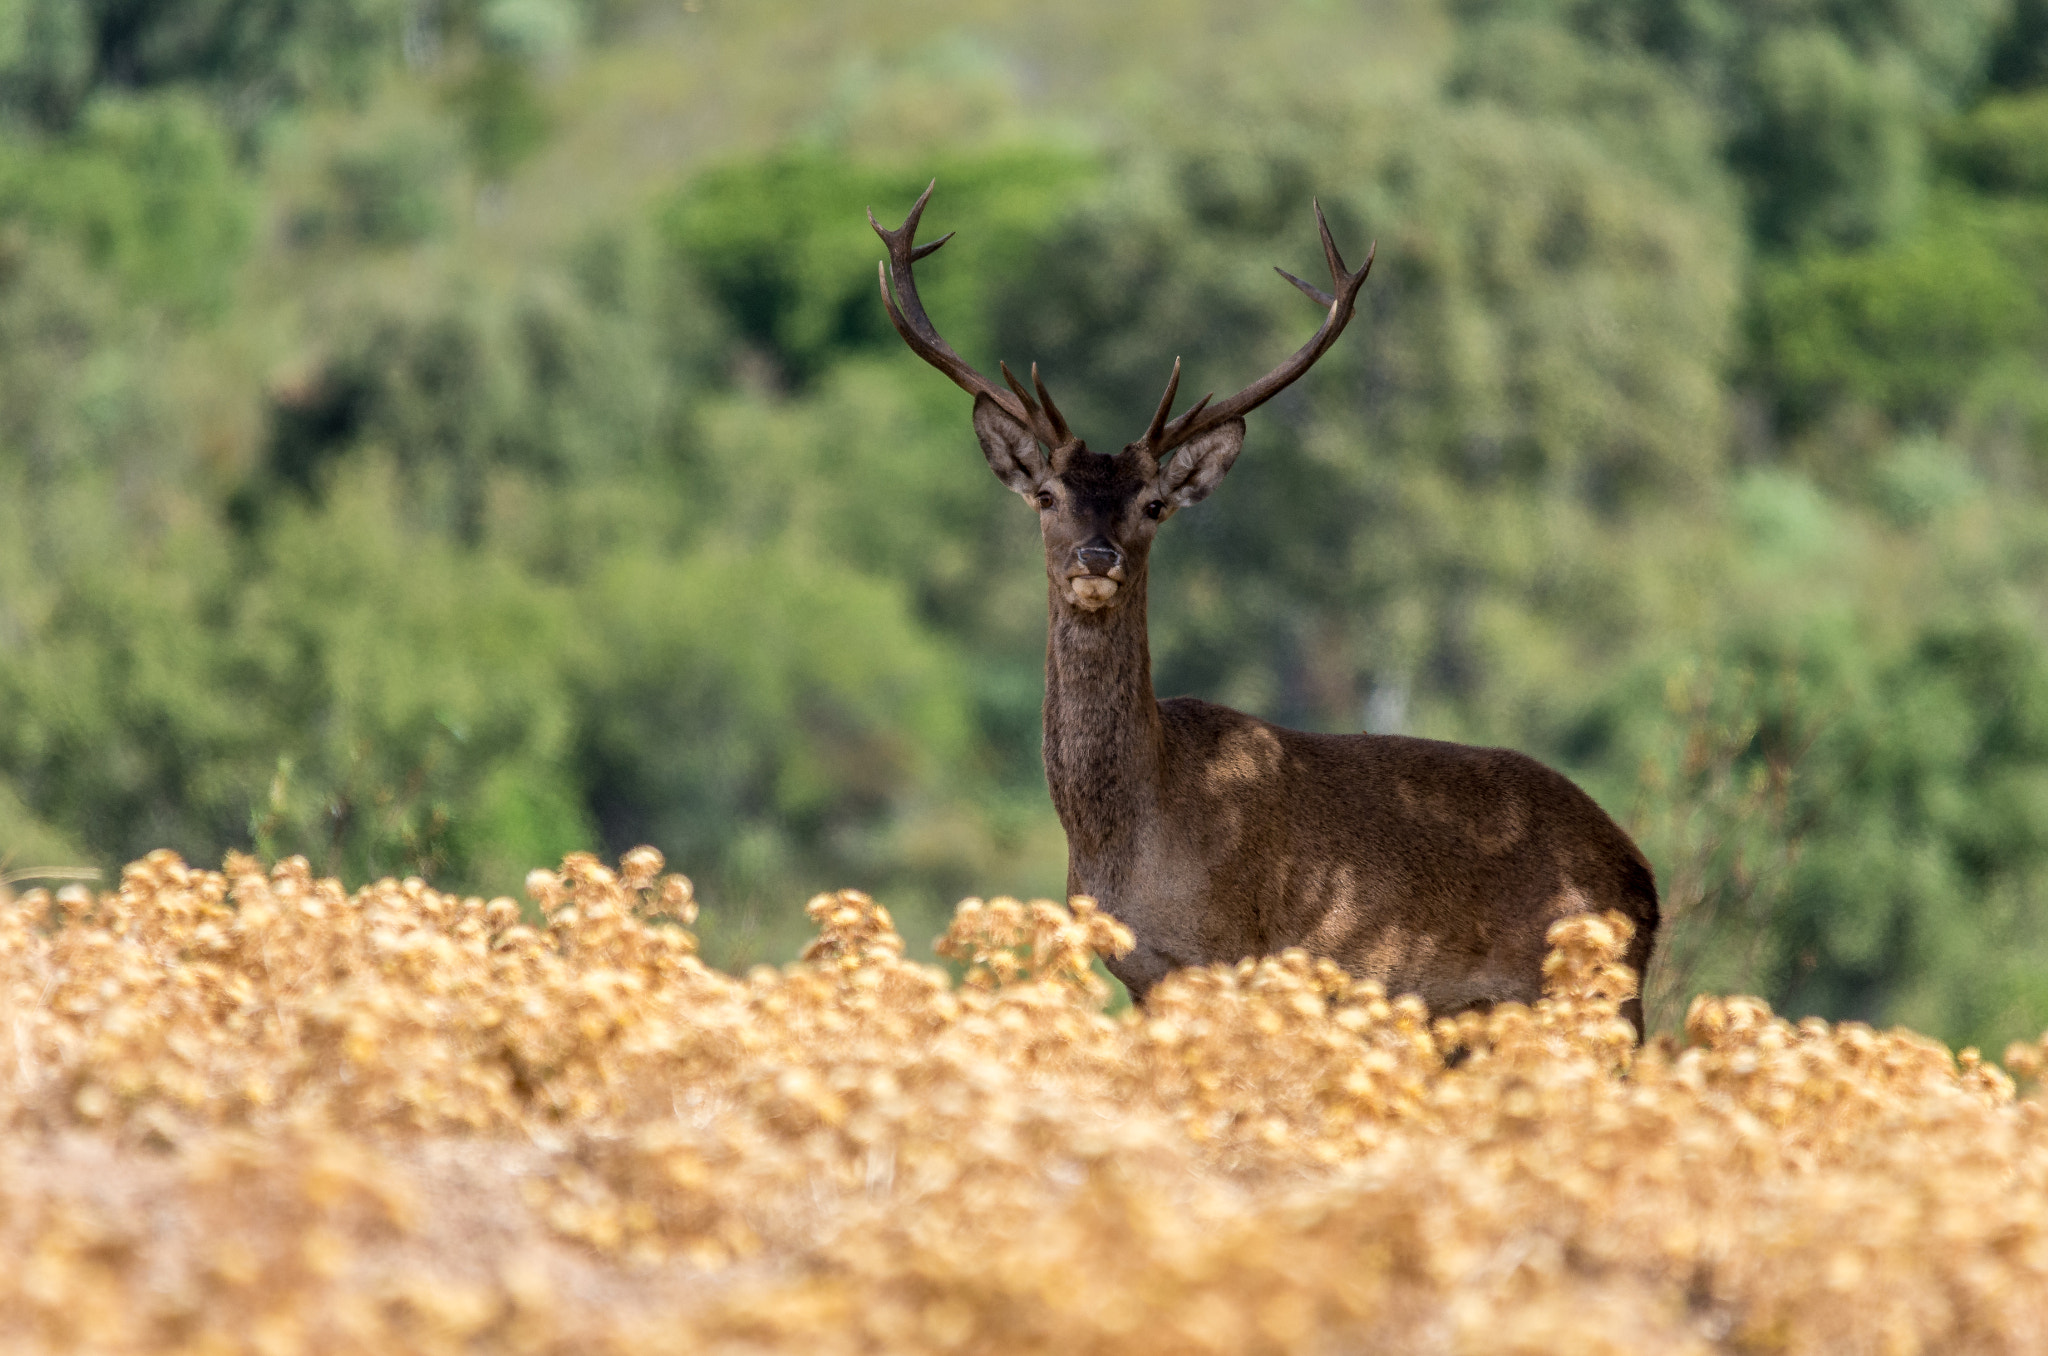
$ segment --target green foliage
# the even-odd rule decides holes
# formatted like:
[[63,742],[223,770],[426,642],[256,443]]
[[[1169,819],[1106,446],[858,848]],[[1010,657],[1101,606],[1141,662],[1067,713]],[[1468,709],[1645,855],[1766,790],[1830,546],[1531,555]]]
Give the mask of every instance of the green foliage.
[[1957,176],[1982,191],[2038,198],[2048,195],[2048,91],[2021,95],[1990,98],[1956,121],[1943,140],[1944,158]]
[[487,47],[495,53],[527,62],[562,60],[573,50],[579,40],[584,19],[578,5],[557,0],[489,0],[478,9],[478,24]]
[[447,147],[432,135],[406,128],[395,135],[368,146],[344,150],[336,155],[329,170],[335,198],[327,214],[304,214],[294,225],[303,236],[318,236],[330,225],[373,247],[414,245],[430,237],[443,225],[446,214],[443,187],[451,165]]
[[199,87],[219,96],[222,106],[238,123],[257,110],[323,93],[360,93],[380,63],[394,55],[406,8],[395,0],[196,0],[168,5],[139,0],[7,0],[0,8],[0,107],[14,107],[49,128],[67,128],[100,90]]
[[539,281],[511,297],[478,298],[472,285],[407,305],[352,308],[338,320],[325,360],[314,371],[274,390],[266,465],[238,497],[238,513],[248,522],[279,486],[318,496],[333,465],[366,448],[382,449],[403,474],[413,521],[474,542],[481,532],[493,467],[518,467],[556,482],[611,476],[648,463],[664,416],[652,332],[629,317],[602,316],[560,278]]
[[508,563],[407,532],[393,478],[373,464],[343,479],[320,512],[289,511],[263,536],[263,564],[249,586],[234,590],[231,637],[248,709],[274,722],[277,768],[256,824],[272,841],[356,872],[409,871],[455,879],[504,878],[516,871],[529,840],[569,847],[588,840],[587,820],[569,777],[573,714],[559,662],[534,662],[535,656],[561,652],[573,635],[560,593],[537,587]]
[[1758,233],[1767,244],[1796,246],[1815,240],[1855,245],[1889,237],[1911,222],[1922,183],[1921,91],[1910,64],[1895,55],[1863,60],[1836,33],[1818,28],[1775,35],[1760,44],[1751,72],[1755,103],[1753,121],[1736,142],[1734,160],[1757,190],[1753,213]]
[[2048,84],[2048,0],[2013,0],[2004,23],[1992,45],[1987,72],[1995,85],[2010,89],[2029,89]]
[[1658,60],[1641,51],[1603,49],[1554,24],[1532,19],[1510,20],[1483,25],[1465,37],[1445,90],[1459,100],[1496,102],[1520,116],[1547,118],[1597,140],[1608,153],[1685,200],[1709,200],[1728,192],[1710,118]]
[[502,180],[546,142],[552,122],[529,67],[515,56],[493,53],[480,60],[472,74],[451,92],[451,104],[464,117],[471,154],[482,175],[491,180]]
[[1804,1009],[1875,1021],[1934,1022],[1961,1040],[1989,1040],[2037,1023],[2048,991],[2033,960],[2045,940],[2040,904],[2048,873],[2048,659],[2029,625],[1990,612],[1923,624],[1896,638],[1881,618],[1788,618],[1738,631],[1725,653],[1732,667],[1718,674],[1671,674],[1662,714],[1646,696],[1620,694],[1606,718],[1646,750],[1635,830],[1664,869],[1666,968],[1650,997],[1660,1020],[1675,1019],[1691,991],[1754,984]]
[[1774,929],[1775,951],[1762,977],[1806,1007],[1908,1021],[1931,1019],[1976,1036],[2026,1027],[2048,997],[2035,956],[2043,941],[2039,901],[2048,885],[2048,669],[2038,637],[2019,619],[1986,614],[1930,623],[1896,652],[1863,669],[1845,637],[1813,648],[1801,668],[1809,691],[1868,694],[1835,718],[1806,761],[1805,846]]
[[1663,674],[1663,703],[1654,703],[1646,690],[1657,678],[1653,670],[1613,694],[1592,736],[1628,739],[1642,749],[1637,792],[1626,826],[1657,865],[1664,922],[1657,940],[1661,957],[1644,991],[1646,1018],[1654,1028],[1680,1025],[1692,994],[1751,985],[1759,972],[1809,827],[1792,795],[1796,774],[1826,724],[1799,706],[1803,694],[1794,671],[1718,666],[1710,668],[1687,660]]
[[617,18],[614,5],[597,0],[487,0],[479,5],[457,4],[451,27],[473,29],[479,48],[467,73],[448,90],[449,104],[462,118],[473,161],[486,181],[501,181],[546,143],[556,121],[542,89],[542,73],[562,66],[577,48],[586,27]]
[[[559,789],[569,725],[557,674],[521,661],[528,646],[560,645],[559,602],[498,567],[457,564],[452,549],[408,545],[381,504],[389,491],[373,482],[355,484],[322,516],[292,515],[271,533],[252,581],[207,533],[172,532],[137,570],[106,562],[80,562],[42,602],[33,655],[15,652],[0,670],[10,712],[4,758],[26,798],[62,823],[82,825],[102,850],[131,856],[150,841],[206,846],[253,837],[353,872],[415,871],[462,878],[513,871],[532,840],[570,846],[587,838],[577,801]],[[179,581],[171,592],[154,571]]]
[[1523,5],[1501,0],[1469,0],[1460,7],[1479,17],[1530,11],[1548,16],[1590,41],[1624,52],[1642,52],[1668,63],[1719,121],[1729,163],[1749,191],[1751,224],[1760,244],[1771,248],[1867,244],[1911,225],[1923,182],[1923,160],[1931,122],[1975,93],[1990,45],[2006,12],[2006,0],[1894,0],[1872,5],[1848,0],[1707,0],[1675,6],[1659,0],[1561,0]]
[[1651,658],[1629,679],[1595,696],[1574,734],[1576,756],[1602,766],[1639,766],[1630,823],[1659,866],[1667,910],[1668,966],[1652,986],[1651,1001],[1672,1017],[1692,990],[1753,986],[1806,1008],[1874,1020],[1937,1021],[1957,1040],[1994,1040],[2039,1021],[2040,892],[2048,883],[2042,775],[2048,663],[2026,596],[2040,586],[2040,560],[1985,544],[2031,535],[2034,510],[1999,502],[1959,449],[1923,439],[1901,445],[1871,469],[1869,491],[1879,515],[1866,516],[1803,476],[1781,471],[1744,474],[1732,499],[1736,561],[1715,583],[1732,604],[1710,667],[1691,654]]
[[901,169],[863,165],[829,149],[798,150],[712,169],[695,177],[664,214],[664,235],[680,265],[721,309],[728,328],[774,366],[770,381],[802,384],[814,378],[828,358],[848,348],[880,347],[897,342],[877,299],[872,270],[879,246],[862,219],[870,209],[886,226],[897,227],[931,176],[944,181],[946,195],[921,232],[927,242],[956,229],[962,234],[920,289],[929,310],[949,316],[953,344],[968,354],[985,350],[989,282],[1019,275],[1027,251],[1088,182],[1095,167],[1087,155],[1019,148]]
[[1923,229],[1888,246],[1848,253],[1823,252],[1764,269],[1758,295],[1759,347],[1774,387],[1795,414],[1806,417],[1848,400],[1876,408],[1906,425],[1939,427],[1969,399],[1973,385],[2011,357],[2048,358],[2048,204],[1998,208],[1959,199],[1932,214]]
[[10,0],[0,11],[0,99],[9,107],[53,123],[64,120],[78,103],[91,78],[93,55],[83,6],[63,0]]
[[105,99],[92,104],[77,135],[62,143],[0,142],[0,221],[12,219],[74,242],[93,264],[115,275],[140,297],[194,311],[213,312],[223,307],[249,239],[253,203],[220,128],[202,103],[177,95],[139,99]]
[[578,597],[596,615],[578,678],[586,721],[578,756],[592,806],[609,840],[671,842],[731,896],[762,900],[790,898],[813,873],[887,870],[885,835],[906,794],[931,785],[962,753],[966,735],[955,660],[917,627],[896,585],[851,575],[790,542],[751,550],[705,549],[673,562],[619,560],[580,588]]

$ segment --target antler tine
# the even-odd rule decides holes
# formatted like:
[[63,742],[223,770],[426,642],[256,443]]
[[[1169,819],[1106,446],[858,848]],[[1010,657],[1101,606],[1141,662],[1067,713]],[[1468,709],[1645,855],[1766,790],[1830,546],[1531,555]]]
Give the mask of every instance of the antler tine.
[[936,180],[935,175],[928,183],[927,187],[920,195],[907,215],[901,231],[908,236],[913,236],[930,197],[935,190]]
[[913,268],[915,262],[931,254],[952,238],[952,233],[919,247],[913,242],[918,224],[937,183],[933,178],[911,209],[902,226],[893,231],[881,226],[870,207],[867,219],[888,250],[888,259],[877,267],[882,297],[893,327],[913,351],[972,395],[988,395],[1048,446],[1057,446],[1066,435],[1039,411],[1019,387],[1014,395],[982,376],[947,344],[929,318],[918,295]]
[[1181,358],[1177,356],[1164,394],[1157,408],[1144,437],[1144,446],[1155,449],[1159,443],[1177,393],[1181,372]]
[[1276,265],[1274,271],[1284,278],[1311,299],[1326,308],[1334,303],[1334,297],[1282,268]]
[[1011,371],[1007,366],[1006,361],[999,361],[999,369],[1003,377],[1031,417],[1035,426],[1042,418],[1041,412],[1030,392]]
[[1039,374],[1038,365],[1034,362],[1031,368],[1032,379],[1038,400],[1048,418],[1053,431],[1058,435],[1058,443],[1064,443],[1071,440],[1072,434],[1062,415],[1055,404]]
[[1325,293],[1281,269],[1275,271],[1328,310],[1322,324],[1309,341],[1276,368],[1234,396],[1212,406],[1206,398],[1148,440],[1155,456],[1163,456],[1167,451],[1220,424],[1250,412],[1301,377],[1329,349],[1348,324],[1355,309],[1356,300],[1376,256],[1376,241],[1362,266],[1355,272],[1346,270],[1318,202],[1314,205],[1320,236],[1333,278],[1334,294]]
[[1348,273],[1334,241],[1318,199],[1311,199],[1321,240],[1334,283],[1340,287]]
[[[1167,420],[1178,389],[1181,371],[1181,359],[1177,356],[1166,390],[1140,445],[1151,455],[1155,462],[1167,455],[1184,439],[1173,439],[1168,432]],[[1213,397],[1213,392],[1204,395],[1176,422],[1185,425],[1196,419],[1209,404]]]

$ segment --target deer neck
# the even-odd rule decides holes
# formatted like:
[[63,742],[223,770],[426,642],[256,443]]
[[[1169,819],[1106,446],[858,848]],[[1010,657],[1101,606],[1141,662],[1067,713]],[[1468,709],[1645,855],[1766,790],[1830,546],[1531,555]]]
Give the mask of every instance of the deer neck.
[[1145,821],[1156,812],[1163,745],[1162,723],[1151,680],[1143,565],[1125,585],[1126,598],[1102,613],[1083,612],[1049,589],[1050,621],[1044,711],[1044,757],[1050,793],[1067,835],[1075,885],[1083,891],[1113,897],[1123,884],[1118,873],[1130,862],[1132,846]]

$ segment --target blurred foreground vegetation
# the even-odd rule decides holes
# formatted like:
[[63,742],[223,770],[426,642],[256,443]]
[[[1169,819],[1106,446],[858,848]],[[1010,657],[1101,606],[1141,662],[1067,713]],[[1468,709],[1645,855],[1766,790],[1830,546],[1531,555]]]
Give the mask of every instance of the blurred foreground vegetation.
[[846,1356],[1264,1356],[1333,1351],[1826,1355],[1873,1350],[2031,1356],[2048,1321],[2048,1042],[2013,1042],[1999,1066],[1906,1029],[1781,1018],[1755,997],[1696,997],[1682,1027],[1640,1045],[1620,1006],[1637,988],[1619,913],[1552,924],[1542,999],[1448,1019],[1302,952],[1179,971],[1114,1018],[1093,962],[1131,947],[1131,933],[1084,901],[964,900],[936,947],[957,970],[912,960],[888,910],[858,891],[821,892],[802,908],[816,932],[794,961],[730,976],[699,959],[692,886],[643,846],[610,869],[585,852],[527,877],[528,907],[386,878],[351,893],[298,858],[195,871],[164,849],[123,868],[118,889],[0,890],[0,1245],[0,1342],[14,1352],[602,1356],[735,1352]]
[[958,392],[900,348],[877,305],[866,207],[893,223],[937,173],[930,233],[961,233],[926,269],[930,309],[972,362],[1038,361],[1091,442],[1113,448],[1140,428],[1177,353],[1195,390],[1239,387],[1305,336],[1314,318],[1266,266],[1313,271],[1312,194],[1349,248],[1380,242],[1359,324],[1309,379],[1260,414],[1228,489],[1165,534],[1152,607],[1158,682],[1306,728],[1398,730],[1521,747],[1572,772],[1645,841],[1676,917],[1650,999],[1668,1021],[1695,988],[1757,990],[1787,1012],[1899,1022],[1981,1044],[2038,1032],[2048,1011],[2048,5],[2041,0],[1705,0],[1682,8],[1631,0],[1039,6],[612,0],[256,0],[240,5],[0,0],[0,872],[122,862],[164,845],[202,862],[242,846],[359,880],[393,871],[490,893],[569,849],[655,842],[699,883],[706,951],[728,964],[788,956],[807,929],[784,901],[843,883],[878,892],[918,940],[967,892],[1058,893],[1065,855],[1036,759],[1045,606],[1033,522],[987,477]]

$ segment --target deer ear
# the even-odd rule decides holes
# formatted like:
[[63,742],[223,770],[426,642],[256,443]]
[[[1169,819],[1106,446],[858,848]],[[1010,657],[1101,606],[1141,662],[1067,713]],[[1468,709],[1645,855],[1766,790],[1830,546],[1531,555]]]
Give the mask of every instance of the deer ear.
[[1194,439],[1177,451],[1161,472],[1161,490],[1175,508],[1184,508],[1205,498],[1220,482],[1239,455],[1246,429],[1242,418],[1232,418]]
[[1021,496],[1032,498],[1048,474],[1047,464],[1030,429],[1018,421],[988,394],[978,394],[974,404],[973,421],[985,458],[998,479]]

